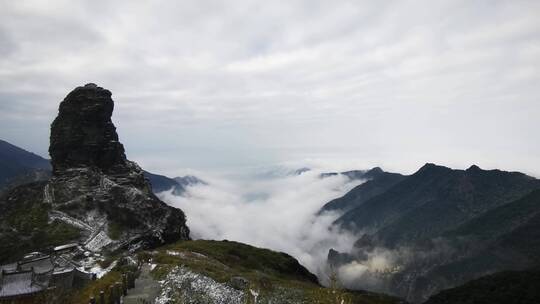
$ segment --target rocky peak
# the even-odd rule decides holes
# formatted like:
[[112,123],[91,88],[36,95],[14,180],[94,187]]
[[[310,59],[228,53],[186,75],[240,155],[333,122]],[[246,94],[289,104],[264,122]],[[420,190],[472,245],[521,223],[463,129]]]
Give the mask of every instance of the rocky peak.
[[433,175],[449,173],[453,170],[449,168],[444,166],[437,165],[433,163],[427,163],[421,167],[417,172],[412,175],[415,176],[422,174],[423,175],[435,174]]
[[375,167],[365,172],[364,176],[367,178],[372,179],[377,177],[385,173],[380,167]]
[[75,89],[61,102],[58,115],[51,126],[51,141],[49,151],[52,158],[53,176],[44,190],[44,202],[52,206],[54,218],[71,223],[75,222],[84,230],[85,244],[90,250],[100,250],[105,246],[110,249],[133,245],[145,247],[150,247],[173,241],[189,239],[189,230],[185,223],[185,215],[181,210],[167,205],[161,201],[152,193],[149,181],[145,178],[143,170],[135,163],[126,159],[123,145],[119,141],[116,129],[111,120],[114,106],[110,91],[91,83]]
[[472,165],[465,171],[470,172],[479,172],[483,170],[478,166],[473,164],[474,165]]
[[114,107],[114,103],[111,97],[111,92],[92,83],[84,85],[71,91],[60,104],[58,116],[51,125],[50,145],[49,152],[52,159],[53,171],[55,175],[68,168],[87,167],[93,167],[109,173],[123,172],[127,171],[126,158],[123,145],[118,140],[116,129],[111,119]]

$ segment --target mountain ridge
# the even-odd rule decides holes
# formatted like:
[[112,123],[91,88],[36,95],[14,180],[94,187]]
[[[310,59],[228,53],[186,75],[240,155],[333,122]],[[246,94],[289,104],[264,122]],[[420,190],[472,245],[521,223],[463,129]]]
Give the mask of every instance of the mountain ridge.
[[51,166],[50,161],[36,154],[16,146],[4,140],[0,139],[0,189],[14,183],[16,184],[21,183],[16,181],[16,178],[23,175],[28,175],[28,180],[34,181],[40,179],[30,177],[36,172],[45,172],[51,170]]
[[[319,210],[318,214],[330,211],[339,211],[345,213],[359,206],[368,200],[384,192],[405,178],[402,174],[385,172],[380,167],[376,167],[366,171],[359,171],[359,170],[340,173],[350,178],[353,178],[347,173],[354,172],[353,177],[357,179],[366,179],[366,181],[352,189],[343,196],[335,199],[327,203]],[[328,175],[337,175],[337,173],[328,173]]]
[[[427,229],[425,225],[435,222],[422,220],[419,216],[435,216],[440,218],[437,225],[430,227],[431,232],[424,233],[419,230],[421,236],[430,237],[445,229],[449,230],[448,225],[456,226],[463,221],[474,217],[492,208],[499,206],[517,199],[540,186],[540,180],[518,172],[509,172],[497,170],[454,170],[449,168],[428,163],[420,168],[417,172],[404,179],[380,195],[374,197],[337,219],[336,223],[347,229],[357,230],[364,229],[375,229],[379,231],[379,237],[389,238],[391,244],[397,242],[404,236],[397,236],[397,230],[410,232],[412,230],[398,227],[415,225],[413,229]],[[418,219],[417,223],[408,222],[413,218]],[[451,212],[442,213],[438,211],[444,209]],[[407,216],[408,211],[412,213]]]
[[343,228],[357,233],[358,237],[351,252],[340,253],[334,250],[329,252],[328,262],[338,267],[351,263],[368,263],[369,257],[382,251],[394,256],[399,271],[384,276],[383,281],[387,282],[386,292],[393,292],[414,302],[421,302],[434,292],[443,288],[452,287],[483,275],[504,270],[521,270],[539,263],[536,256],[540,256],[540,243],[535,241],[540,238],[540,180],[522,173],[497,170],[483,170],[474,164],[463,171],[428,163],[416,172],[400,181],[383,193],[364,202],[358,207],[347,212],[335,222]]

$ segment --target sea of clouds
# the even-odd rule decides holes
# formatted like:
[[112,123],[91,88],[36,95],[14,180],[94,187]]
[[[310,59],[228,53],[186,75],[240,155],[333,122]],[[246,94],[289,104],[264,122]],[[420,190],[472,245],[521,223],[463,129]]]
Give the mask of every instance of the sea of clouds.
[[313,170],[302,172],[286,168],[280,167],[271,169],[257,170],[239,174],[209,174],[197,175],[207,183],[190,186],[182,196],[176,196],[171,191],[159,193],[160,198],[169,204],[182,209],[187,214],[187,223],[191,230],[191,236],[195,239],[232,240],[288,253],[297,259],[324,282],[329,275],[326,263],[327,255],[330,247],[342,252],[349,252],[357,237],[339,229],[331,224],[341,214],[333,213],[317,214],[321,207],[330,200],[341,196],[364,181],[358,180],[352,181],[346,177],[339,175],[323,178],[319,175],[325,170]]

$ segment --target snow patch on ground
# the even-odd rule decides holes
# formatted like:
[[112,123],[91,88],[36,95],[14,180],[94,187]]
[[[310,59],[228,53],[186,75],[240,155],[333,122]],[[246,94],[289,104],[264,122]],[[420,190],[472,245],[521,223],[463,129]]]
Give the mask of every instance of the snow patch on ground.
[[134,187],[123,187],[125,190],[126,196],[131,200],[135,200],[140,197],[145,195],[144,194],[144,193],[140,190]]
[[196,252],[190,252],[191,254],[199,258],[207,258],[207,256],[203,254]]
[[117,184],[108,178],[104,176],[103,175],[100,181],[100,188],[107,191],[108,190],[112,189],[113,187],[117,185]]
[[185,253],[178,251],[171,250],[167,250],[167,253],[168,255],[177,256],[184,258],[186,257]]
[[99,251],[104,247],[112,243],[113,242],[104,231],[100,231],[100,232],[90,239],[89,239],[85,245],[86,248],[94,252],[98,252]]
[[210,278],[200,274],[195,273],[184,267],[176,267],[170,272],[164,280],[160,282],[162,288],[161,293],[155,301],[156,304],[166,304],[175,299],[181,299],[180,303],[191,304],[201,303],[224,304],[240,304],[244,303],[244,293],[233,288],[225,284],[217,282]]
[[[107,268],[104,268],[100,267],[97,263],[88,271],[95,274],[98,279],[101,278],[109,272],[117,265],[117,261],[112,262]],[[84,266],[83,269],[78,269],[82,271],[84,270]]]
[[257,303],[258,295],[259,297],[259,292],[256,291],[252,289],[250,289],[250,292],[254,299],[254,303],[256,304]]
[[63,212],[57,210],[53,210],[49,212],[49,219],[52,221],[56,219],[64,222],[71,225],[87,231],[93,231],[92,227],[86,223],[80,220],[70,216]]

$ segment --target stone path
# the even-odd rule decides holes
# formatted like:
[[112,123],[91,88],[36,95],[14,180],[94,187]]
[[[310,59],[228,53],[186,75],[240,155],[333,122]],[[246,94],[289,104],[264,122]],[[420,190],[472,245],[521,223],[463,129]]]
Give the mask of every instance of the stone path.
[[160,286],[158,282],[152,278],[150,274],[151,268],[150,264],[144,264],[141,268],[141,272],[140,276],[136,279],[135,284],[135,288],[128,290],[128,295],[123,298],[123,304],[153,304],[155,299],[159,295],[160,291]]

